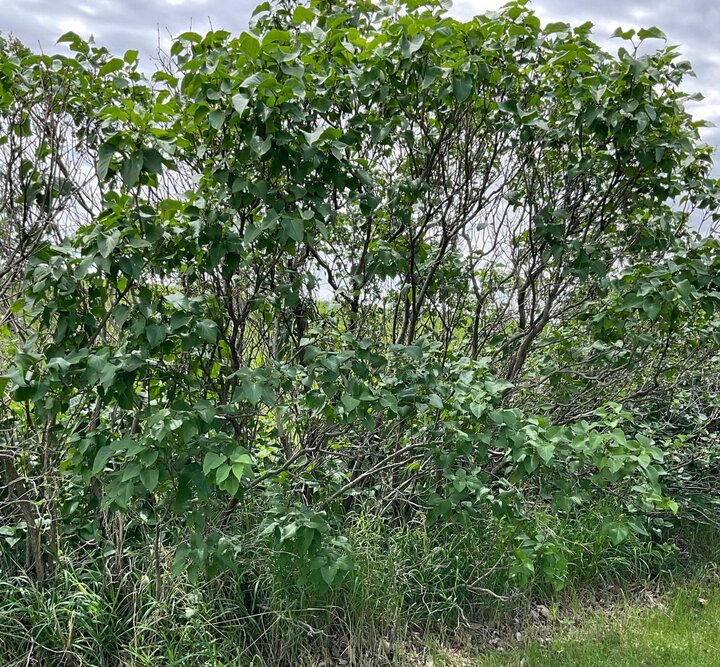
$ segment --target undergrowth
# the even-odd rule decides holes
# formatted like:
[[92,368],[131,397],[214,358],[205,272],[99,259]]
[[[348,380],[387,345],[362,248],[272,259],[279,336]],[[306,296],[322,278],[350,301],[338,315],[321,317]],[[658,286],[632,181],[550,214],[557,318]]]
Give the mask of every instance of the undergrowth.
[[[547,600],[585,590],[647,581],[681,572],[684,550],[709,541],[706,534],[684,537],[682,549],[632,535],[616,546],[596,528],[614,509],[600,504],[572,520],[539,514],[521,535],[510,538],[502,522],[492,519],[438,526],[417,525],[394,529],[370,513],[356,517],[348,533],[355,555],[355,569],[338,588],[324,589],[297,576],[291,555],[284,558],[257,537],[238,553],[235,571],[193,583],[183,576],[163,578],[159,590],[153,576],[151,553],[134,552],[126,575],[119,578],[110,575],[100,559],[65,563],[52,584],[42,587],[25,576],[3,576],[0,586],[0,665],[87,665],[101,667],[116,665],[196,665],[316,665],[324,658],[328,664],[404,664],[408,651],[432,637],[441,642],[458,632],[482,635],[486,629],[523,614],[535,599]],[[509,568],[509,553],[529,535],[542,536],[549,553],[560,562],[557,578],[535,575],[522,582]]]

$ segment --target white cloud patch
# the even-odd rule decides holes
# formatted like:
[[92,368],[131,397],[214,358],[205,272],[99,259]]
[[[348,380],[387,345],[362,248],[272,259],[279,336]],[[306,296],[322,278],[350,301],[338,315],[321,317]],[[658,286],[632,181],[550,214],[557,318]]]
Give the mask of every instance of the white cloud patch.
[[[88,25],[82,20],[78,18],[71,18],[62,20],[57,23],[57,26],[62,33],[70,31],[76,32],[78,34],[86,34],[90,32]],[[98,32],[99,36],[102,33]]]

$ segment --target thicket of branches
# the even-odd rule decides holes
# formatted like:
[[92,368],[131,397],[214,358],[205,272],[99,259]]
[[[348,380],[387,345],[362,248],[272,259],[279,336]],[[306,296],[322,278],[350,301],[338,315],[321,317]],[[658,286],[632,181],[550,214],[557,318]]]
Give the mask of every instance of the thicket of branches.
[[61,38],[72,55],[37,55],[10,39],[0,40],[0,294],[3,354],[0,495],[3,572],[30,571],[38,581],[53,581],[73,559],[103,559],[111,579],[132,569],[137,549],[152,553],[154,590],[160,597],[171,570],[203,578],[235,565],[247,544],[263,543],[310,587],[335,588],[353,576],[353,521],[369,512],[391,530],[418,525],[476,525],[495,520],[509,590],[538,577],[561,587],[568,570],[567,553],[532,522],[537,513],[574,520],[604,502],[615,508],[597,528],[611,547],[628,539],[661,540],[674,515],[715,523],[720,283],[717,182],[710,177],[711,153],[684,107],[683,78],[691,71],[673,47],[639,48],[663,37],[657,28],[619,34],[624,46],[613,56],[591,42],[591,25],[542,24],[523,2],[510,3],[501,13],[458,23],[436,2],[310,1],[261,5],[249,33],[181,34],[151,76],[140,73],[136,51],[117,56],[70,33]]

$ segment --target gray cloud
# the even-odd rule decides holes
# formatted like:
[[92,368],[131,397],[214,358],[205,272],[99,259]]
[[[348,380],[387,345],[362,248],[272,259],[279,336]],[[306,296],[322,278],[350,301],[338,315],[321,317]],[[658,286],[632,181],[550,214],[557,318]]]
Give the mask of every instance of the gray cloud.
[[[159,40],[166,42],[169,36],[192,28],[203,32],[212,26],[235,31],[246,30],[254,3],[241,1],[235,4],[212,0],[58,0],[23,0],[5,8],[0,19],[0,31],[12,33],[32,48],[40,45],[46,52],[56,50],[55,40],[63,33],[71,30],[86,38],[92,35],[98,43],[108,47],[111,51],[121,52],[129,48],[138,48],[146,59],[155,55]],[[1,5],[7,0],[0,0]]]
[[[203,32],[211,26],[237,32],[245,29],[257,0],[67,0],[0,0],[0,31],[14,34],[29,46],[47,51],[56,50],[55,39],[70,29],[86,37],[93,35],[97,42],[116,52],[137,47],[145,59],[152,58],[159,44],[168,45],[169,36],[192,28]],[[535,0],[534,7],[540,18],[549,21],[563,20],[575,25],[590,20],[595,24],[595,37],[606,49],[615,50],[622,44],[617,40],[608,40],[615,27],[640,27],[659,26],[667,35],[670,43],[679,45],[681,53],[693,63],[698,78],[685,84],[690,91],[705,94],[705,101],[688,106],[693,114],[720,125],[720,83],[715,75],[720,67],[720,42],[715,34],[720,27],[720,5],[714,0],[656,0],[652,3],[642,0]],[[453,12],[459,19],[499,8],[505,0],[456,0]],[[720,128],[708,128],[702,133],[706,141],[715,147],[720,143]]]

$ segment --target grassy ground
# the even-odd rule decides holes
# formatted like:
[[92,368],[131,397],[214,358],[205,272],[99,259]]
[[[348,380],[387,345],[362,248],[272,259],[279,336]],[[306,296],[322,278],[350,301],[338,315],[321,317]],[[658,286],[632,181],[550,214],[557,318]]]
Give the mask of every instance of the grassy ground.
[[644,609],[639,605],[631,605],[610,614],[596,615],[585,622],[581,629],[563,632],[548,641],[537,639],[509,652],[483,656],[473,662],[463,663],[480,667],[507,667],[511,666],[534,667],[604,667],[717,667],[720,663],[720,585],[686,585],[660,600],[654,608]]
[[[354,529],[358,574],[339,589],[322,595],[300,585],[285,564],[273,561],[260,545],[243,553],[237,576],[232,573],[195,584],[182,577],[165,577],[159,599],[149,573],[149,556],[137,556],[128,577],[112,581],[93,559],[87,566],[61,570],[51,585],[40,586],[25,574],[7,576],[0,566],[0,666],[86,667],[249,667],[354,665],[360,667],[610,666],[720,666],[720,571],[717,565],[720,537],[715,531],[675,535],[676,551],[631,538],[618,545],[603,543],[590,514],[584,521],[550,526],[559,544],[568,544],[568,587],[557,594],[542,580],[503,603],[486,591],[509,594],[506,571],[491,569],[503,544],[503,533],[491,531],[493,525],[386,533],[371,524]],[[485,650],[496,640],[509,647],[520,630],[522,643],[507,652],[491,654]],[[483,588],[469,588],[465,583],[477,580],[479,572]],[[667,591],[661,595],[646,595],[643,588]]]

